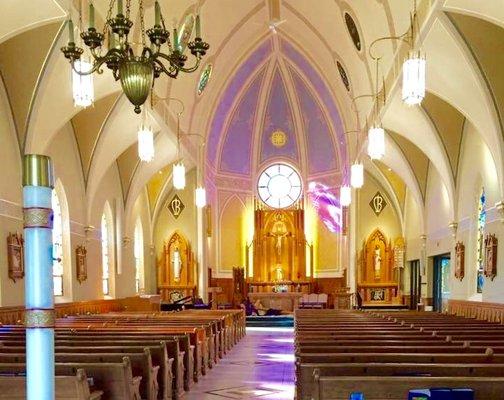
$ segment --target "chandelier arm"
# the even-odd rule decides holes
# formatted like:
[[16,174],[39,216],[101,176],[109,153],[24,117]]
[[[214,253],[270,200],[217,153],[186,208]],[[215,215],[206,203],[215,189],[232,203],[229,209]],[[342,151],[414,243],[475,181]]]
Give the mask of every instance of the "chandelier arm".
[[187,73],[191,73],[196,71],[199,67],[201,63],[201,58],[197,58],[196,64],[193,66],[189,68],[179,67],[178,69],[183,72]]
[[96,72],[100,74],[102,73],[101,66],[108,60],[104,57],[101,58],[96,60],[91,69],[88,70],[83,72],[76,69],[75,66],[75,60],[71,61],[71,66],[73,71],[77,73],[78,75],[83,76],[91,75],[92,73]]
[[[178,70],[170,63],[170,70],[168,70],[162,62],[158,59],[153,59],[154,63],[156,63],[161,70],[163,72],[167,75],[172,78],[176,78],[178,74]],[[173,69],[173,73],[172,71]]]
[[373,46],[382,41],[389,40],[394,40],[403,41],[409,44],[411,44],[409,32],[409,30],[403,34],[399,36],[391,36],[381,37],[377,39],[376,39],[370,44],[368,52],[370,57],[374,60],[378,60],[382,57],[375,56],[372,50],[373,50]]

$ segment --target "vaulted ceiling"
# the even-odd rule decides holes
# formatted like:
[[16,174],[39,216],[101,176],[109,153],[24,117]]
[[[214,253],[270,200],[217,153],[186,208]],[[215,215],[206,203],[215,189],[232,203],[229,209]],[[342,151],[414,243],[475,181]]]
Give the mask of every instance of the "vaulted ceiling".
[[[206,160],[211,173],[251,176],[272,157],[281,157],[297,165],[307,177],[328,174],[334,185],[348,173],[348,164],[357,157],[356,135],[349,132],[363,126],[373,104],[368,99],[358,100],[359,122],[352,106],[352,97],[370,93],[375,85],[374,66],[368,54],[370,44],[378,37],[399,35],[408,29],[413,0],[320,0],[316,2],[304,0],[201,0],[197,3],[160,0],[166,20],[181,22],[199,6],[202,17],[204,34],[211,47],[205,62],[213,65],[212,75],[203,94],[197,94],[199,74],[182,75],[176,80],[165,78],[156,83],[155,92],[159,98],[175,97],[185,103],[180,125],[183,132],[203,134],[207,143]],[[380,114],[387,132],[388,154],[376,166],[401,200],[405,190],[409,190],[418,203],[423,203],[430,169],[435,168],[452,201],[455,195],[461,144],[466,124],[474,125],[489,148],[495,163],[501,191],[504,196],[503,156],[504,94],[504,0],[473,1],[469,0],[418,1],[421,44],[428,56],[427,95],[421,107],[407,108],[401,103],[399,90],[400,66],[404,49],[400,42],[386,40],[374,49],[382,56],[381,67],[389,99]],[[150,195],[161,199],[160,191],[170,176],[167,168],[176,157],[175,135],[177,103],[161,99],[149,113],[156,132],[156,157],[150,164],[140,163],[135,153],[136,131],[139,121],[120,91],[120,87],[107,72],[95,78],[96,100],[93,107],[82,109],[73,107],[69,67],[58,49],[67,42],[65,23],[69,2],[61,0],[3,0],[0,4],[0,71],[5,94],[8,98],[21,152],[44,152],[64,126],[72,126],[88,194],[91,198],[107,170],[113,166],[119,172],[126,204],[132,204],[147,185]],[[196,161],[197,139],[183,140],[184,153],[188,160]],[[285,144],[279,148],[271,144],[271,133],[279,129],[287,135]],[[95,0],[98,21],[103,20],[107,10],[107,0]],[[147,26],[153,19],[153,0],[145,1]],[[75,0],[71,11],[75,21],[80,1]],[[136,19],[136,0],[131,1]]]

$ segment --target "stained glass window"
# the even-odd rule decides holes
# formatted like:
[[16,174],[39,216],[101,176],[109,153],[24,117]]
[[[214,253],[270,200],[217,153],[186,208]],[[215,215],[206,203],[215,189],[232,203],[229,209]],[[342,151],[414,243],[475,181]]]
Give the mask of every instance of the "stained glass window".
[[53,262],[53,292],[54,296],[63,296],[63,235],[62,216],[60,202],[57,194],[55,190],[52,191],[52,207],[54,215],[52,236],[53,252],[52,250]]
[[486,221],[486,200],[485,191],[482,187],[478,202],[478,210],[477,233],[477,252],[476,256],[477,264],[477,293],[482,293],[483,289],[484,279],[483,271],[484,267],[484,237]]
[[144,288],[144,257],[143,246],[144,248],[142,225],[139,219],[135,227],[134,242],[135,273],[136,293],[140,293]]
[[197,88],[197,91],[198,95],[201,95],[205,89],[207,85],[208,84],[212,74],[213,67],[214,66],[210,63],[205,66],[200,76]]
[[298,173],[293,168],[288,165],[278,163],[280,164],[274,164],[269,167],[260,175],[258,183],[258,190],[259,196],[264,203],[273,208],[285,208],[291,206],[298,200],[301,195],[302,189],[301,179]]
[[109,270],[110,266],[109,247],[109,231],[108,222],[104,213],[101,221],[101,232],[102,254],[102,289],[104,295],[110,295],[109,280]]

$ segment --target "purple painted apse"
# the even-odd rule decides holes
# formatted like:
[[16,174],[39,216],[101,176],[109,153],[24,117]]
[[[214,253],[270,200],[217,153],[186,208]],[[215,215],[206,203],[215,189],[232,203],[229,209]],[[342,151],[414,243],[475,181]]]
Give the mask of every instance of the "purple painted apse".
[[[274,73],[267,103],[263,126],[262,130],[260,163],[262,163],[269,159],[277,157],[285,157],[297,162],[299,161],[297,134],[292,109],[288,99],[284,79],[281,75],[277,66]],[[271,139],[271,133],[277,130],[282,130],[286,135],[286,143],[281,147],[273,146]]]
[[290,69],[291,74],[294,81],[294,85],[298,94],[299,101],[305,134],[307,137],[307,153],[309,162],[308,169],[310,174],[329,171],[337,169],[338,163],[337,155],[335,152],[335,147],[330,145],[333,141],[330,127],[325,115],[319,104],[311,91],[298,73]]
[[243,96],[233,114],[227,131],[221,155],[220,169],[225,172],[249,175],[251,171],[251,164],[250,160],[251,148],[251,141],[253,136],[254,126],[254,122],[257,110],[257,104],[260,90],[264,75],[264,69],[256,77]]

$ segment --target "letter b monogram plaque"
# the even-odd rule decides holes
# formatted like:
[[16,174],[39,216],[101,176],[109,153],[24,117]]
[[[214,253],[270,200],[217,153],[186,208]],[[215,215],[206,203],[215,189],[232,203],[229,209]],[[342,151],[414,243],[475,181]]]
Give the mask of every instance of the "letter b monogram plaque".
[[387,205],[387,203],[384,198],[379,191],[374,195],[374,196],[370,202],[370,206],[377,217],[380,215],[383,210]]
[[175,219],[178,219],[185,207],[185,206],[181,200],[178,196],[179,195],[175,195],[172,199],[168,205],[168,209]]

